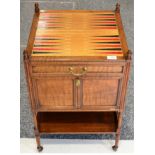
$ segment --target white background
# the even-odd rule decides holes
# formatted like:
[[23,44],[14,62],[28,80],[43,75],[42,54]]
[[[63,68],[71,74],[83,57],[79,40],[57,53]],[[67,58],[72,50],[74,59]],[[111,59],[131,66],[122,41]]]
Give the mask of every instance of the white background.
[[[135,12],[134,10],[135,18],[135,29],[134,27],[135,39],[134,43],[135,47],[134,52],[134,65],[135,63],[134,72],[135,77],[134,84],[135,88],[134,92],[135,116],[135,148],[134,154],[153,154],[155,151],[155,85],[155,21],[155,0],[135,0]],[[1,143],[0,154],[4,154],[8,153],[12,154],[16,153],[16,155],[20,152],[20,90],[20,47],[19,49],[20,41],[20,0],[14,0],[10,1],[1,1],[0,14],[0,141]]]

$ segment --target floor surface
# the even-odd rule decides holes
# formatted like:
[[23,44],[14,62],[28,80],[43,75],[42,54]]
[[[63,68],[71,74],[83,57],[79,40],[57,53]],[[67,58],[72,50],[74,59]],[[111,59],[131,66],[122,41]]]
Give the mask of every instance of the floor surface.
[[[80,139],[82,140],[72,139],[41,139],[41,143],[44,148],[42,152],[45,153],[109,153],[114,151],[110,147],[114,144],[114,140],[86,140]],[[37,151],[36,146],[36,142],[34,138],[21,138],[20,141],[20,152],[23,153],[36,153]],[[121,140],[120,143],[119,147],[117,151],[119,153],[133,153],[134,149],[134,141],[132,140]]]

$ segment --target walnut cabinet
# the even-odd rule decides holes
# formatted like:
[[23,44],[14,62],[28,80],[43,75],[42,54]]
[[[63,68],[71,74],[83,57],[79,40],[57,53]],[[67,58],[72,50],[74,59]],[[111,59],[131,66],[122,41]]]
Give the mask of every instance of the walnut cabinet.
[[121,130],[122,116],[125,106],[125,98],[129,76],[130,65],[131,61],[131,51],[128,49],[122,24],[120,14],[120,9],[119,4],[116,5],[116,9],[112,11],[70,10],[40,10],[37,2],[35,5],[35,11],[27,47],[24,51],[24,60],[25,70],[29,94],[31,109],[33,114],[34,126],[34,130],[36,138],[37,146],[38,151],[42,151],[43,148],[40,143],[40,138],[41,134],[115,134],[116,136],[115,144],[112,148],[117,151]]

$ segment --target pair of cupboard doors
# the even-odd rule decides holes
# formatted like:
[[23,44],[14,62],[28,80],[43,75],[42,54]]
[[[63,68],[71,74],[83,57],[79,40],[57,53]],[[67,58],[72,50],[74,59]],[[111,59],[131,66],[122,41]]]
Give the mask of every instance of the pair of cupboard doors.
[[50,62],[31,62],[30,72],[31,76],[33,93],[35,104],[35,108],[39,111],[98,111],[116,111],[120,108],[121,104],[121,97],[124,78],[125,70],[126,66],[124,62],[114,62],[108,63],[110,62]]

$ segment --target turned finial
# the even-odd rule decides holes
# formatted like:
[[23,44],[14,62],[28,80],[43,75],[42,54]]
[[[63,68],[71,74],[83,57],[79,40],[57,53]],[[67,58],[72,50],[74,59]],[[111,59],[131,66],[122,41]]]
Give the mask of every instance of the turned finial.
[[39,5],[38,3],[35,3],[35,13],[39,13],[40,12]]
[[24,48],[23,55],[23,59],[25,60],[29,59],[29,55],[27,50],[25,49]]
[[127,59],[130,60],[132,59],[132,54],[131,50],[128,50]]
[[119,13],[120,11],[120,4],[118,2],[116,5],[115,12]]
[[26,49],[23,51],[23,57],[25,61],[28,57],[28,55]]

